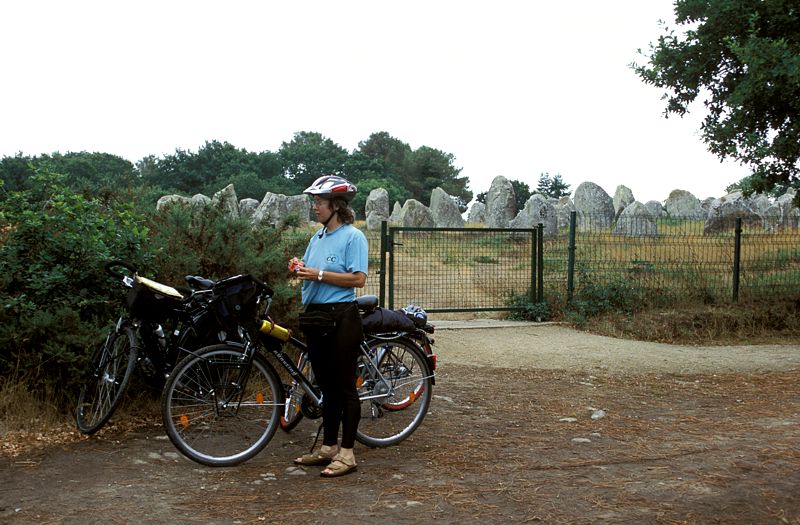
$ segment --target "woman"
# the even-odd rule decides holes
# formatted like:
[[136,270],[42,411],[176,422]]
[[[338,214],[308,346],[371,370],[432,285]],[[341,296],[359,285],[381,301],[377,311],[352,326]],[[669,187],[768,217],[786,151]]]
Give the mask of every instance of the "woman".
[[[335,176],[322,176],[303,192],[314,197],[313,208],[322,228],[312,236],[301,263],[290,262],[290,267],[302,282],[302,302],[305,307],[301,320],[315,377],[323,395],[323,441],[320,449],[295,459],[297,465],[328,465],[320,474],[325,477],[336,477],[357,470],[353,449],[356,431],[360,417],[360,406],[356,384],[356,361],[363,334],[360,315],[355,302],[355,288],[362,288],[366,282],[368,259],[368,243],[363,233],[353,226],[354,214],[348,203],[356,193],[356,187],[343,178]],[[341,425],[341,443],[337,440]]]

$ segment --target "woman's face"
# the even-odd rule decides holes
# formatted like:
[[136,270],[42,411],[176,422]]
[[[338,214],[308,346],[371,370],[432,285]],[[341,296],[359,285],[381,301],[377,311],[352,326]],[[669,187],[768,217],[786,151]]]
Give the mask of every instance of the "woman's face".
[[318,197],[314,197],[312,206],[317,218],[318,222],[323,223],[329,219],[333,212],[331,205],[330,200],[325,199]]

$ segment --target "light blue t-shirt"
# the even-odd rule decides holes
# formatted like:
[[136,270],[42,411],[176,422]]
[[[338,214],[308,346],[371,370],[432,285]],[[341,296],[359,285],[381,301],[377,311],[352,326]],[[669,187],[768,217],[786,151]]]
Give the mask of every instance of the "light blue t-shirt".
[[[349,224],[343,224],[332,232],[320,236],[324,228],[318,231],[310,240],[306,251],[302,259],[305,266],[338,273],[353,273],[357,272],[368,273],[368,243],[366,237],[360,230]],[[333,303],[354,301],[356,297],[355,288],[345,288],[326,283],[315,281],[303,281],[301,294],[302,298],[302,304],[306,305],[314,303]]]

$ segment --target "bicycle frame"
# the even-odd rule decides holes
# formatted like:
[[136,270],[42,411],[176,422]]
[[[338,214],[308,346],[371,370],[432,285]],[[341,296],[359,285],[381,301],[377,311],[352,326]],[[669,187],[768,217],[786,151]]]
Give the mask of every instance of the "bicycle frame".
[[[237,382],[236,392],[232,394],[230,399],[225,400],[221,406],[228,408],[228,404],[246,387],[248,374],[255,354],[261,348],[267,351],[288,373],[293,380],[298,383],[316,406],[321,406],[323,402],[323,397],[317,386],[312,384],[284,350],[282,345],[279,341],[290,344],[305,354],[308,350],[307,345],[301,340],[289,334],[285,337],[274,336],[276,324],[264,321],[260,330],[258,343],[252,342],[248,336],[244,344],[228,342],[233,346],[242,346],[244,359],[242,363],[241,374]],[[374,341],[388,341],[402,337],[398,335],[391,337],[365,337],[360,344],[361,355],[365,357],[370,377],[377,381],[385,386],[385,391],[376,394],[360,397],[360,401],[392,397],[395,389],[380,371],[378,364],[382,356],[381,352],[376,352],[374,356],[370,355],[369,342]],[[432,373],[428,378],[433,379],[436,375]],[[394,386],[402,386],[402,382]]]

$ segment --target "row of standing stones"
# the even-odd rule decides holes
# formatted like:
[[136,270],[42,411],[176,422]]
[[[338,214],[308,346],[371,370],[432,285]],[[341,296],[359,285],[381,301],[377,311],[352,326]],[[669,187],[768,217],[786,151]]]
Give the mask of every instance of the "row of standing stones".
[[[703,234],[711,234],[732,228],[738,218],[745,224],[760,227],[769,232],[798,228],[800,224],[800,209],[791,204],[796,192],[792,189],[775,200],[761,194],[745,197],[739,191],[720,197],[700,200],[687,190],[673,190],[665,202],[650,201],[643,204],[635,200],[631,189],[621,185],[617,187],[613,198],[600,186],[591,182],[583,182],[576,189],[573,197],[549,198],[540,194],[532,195],[521,210],[517,210],[514,190],[511,182],[501,175],[492,181],[484,203],[476,202],[471,205],[465,220],[453,198],[439,187],[432,191],[429,207],[414,199],[407,200],[402,206],[397,201],[391,208],[388,192],[382,188],[371,190],[364,207],[367,230],[378,230],[384,220],[393,226],[416,227],[462,228],[469,224],[498,228],[533,228],[542,223],[545,237],[551,237],[569,226],[571,213],[576,212],[578,230],[609,231],[617,235],[642,237],[658,235],[659,219],[704,220]],[[230,216],[248,218],[255,225],[282,226],[290,216],[310,217],[312,201],[305,195],[288,196],[268,192],[260,202],[255,199],[238,199],[233,185],[229,185],[210,198],[200,194],[190,197],[168,195],[158,199],[157,210],[172,206],[215,206]]]

